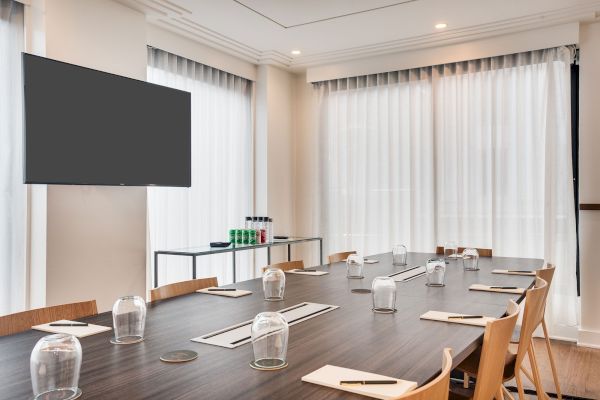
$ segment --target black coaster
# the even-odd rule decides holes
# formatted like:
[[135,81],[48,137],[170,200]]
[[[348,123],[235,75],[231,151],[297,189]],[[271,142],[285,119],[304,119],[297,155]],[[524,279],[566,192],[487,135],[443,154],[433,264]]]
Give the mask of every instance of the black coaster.
[[356,289],[351,289],[352,294],[353,293],[362,294],[368,294],[372,292],[371,289],[368,289],[358,288]]
[[194,351],[188,350],[177,350],[168,352],[160,356],[160,360],[165,362],[174,363],[186,362],[191,361],[197,358],[199,354]]

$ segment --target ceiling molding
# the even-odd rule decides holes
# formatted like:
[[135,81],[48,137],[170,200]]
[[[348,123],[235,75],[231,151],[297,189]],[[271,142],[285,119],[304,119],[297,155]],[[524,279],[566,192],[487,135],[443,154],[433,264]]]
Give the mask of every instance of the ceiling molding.
[[450,29],[440,32],[369,45],[315,54],[292,57],[275,50],[262,51],[202,26],[191,19],[191,12],[166,0],[116,0],[145,14],[149,22],[249,62],[257,64],[268,64],[291,69],[298,69],[354,59],[419,49],[422,49],[480,39],[571,22],[597,20],[600,16],[600,1],[578,6],[565,8],[544,13],[536,14],[458,29]]

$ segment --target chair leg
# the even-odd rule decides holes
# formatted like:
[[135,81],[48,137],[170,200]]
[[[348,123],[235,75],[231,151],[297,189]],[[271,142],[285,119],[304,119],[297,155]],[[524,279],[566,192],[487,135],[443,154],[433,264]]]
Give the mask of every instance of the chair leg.
[[542,319],[542,326],[545,339],[546,346],[551,368],[556,392],[558,400],[562,400],[562,395],[555,363],[551,346],[550,338],[549,337],[547,327],[544,319]]
[[498,386],[498,390],[495,396],[495,399],[498,400],[504,400],[504,397],[502,389],[503,385],[502,384],[499,388]]
[[524,400],[526,399],[519,371],[515,371],[515,379],[517,384],[517,388],[518,392],[519,400]]
[[528,353],[534,379],[534,385],[536,389],[536,392],[538,399],[549,399],[549,398],[543,389],[538,367],[537,364],[537,360],[535,355],[535,351],[533,347],[533,341],[532,339]]
[[469,388],[469,376],[467,372],[464,372],[463,379],[463,387],[467,389]]
[[514,400],[514,398],[510,392],[508,391],[504,385],[503,386],[502,384],[501,389],[506,397],[510,400]]

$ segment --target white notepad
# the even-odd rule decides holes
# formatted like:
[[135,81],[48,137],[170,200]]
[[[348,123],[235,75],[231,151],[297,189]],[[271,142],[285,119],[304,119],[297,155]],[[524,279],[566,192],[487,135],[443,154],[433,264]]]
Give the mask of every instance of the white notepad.
[[437,321],[454,323],[461,324],[486,327],[487,322],[496,320],[496,318],[490,317],[486,317],[475,319],[448,319],[448,316],[463,315],[473,315],[471,314],[452,313],[437,311],[428,311],[428,312],[420,316],[420,319],[430,320]]
[[491,288],[491,286],[503,286],[501,285],[490,285],[476,284],[472,284],[469,288],[469,290],[482,291],[515,294],[522,294],[525,290],[524,288],[510,289],[505,289]]
[[494,269],[491,273],[498,274],[514,275],[529,276],[535,276],[537,272],[533,271],[527,272],[520,271],[516,271],[504,269]]
[[323,275],[329,274],[329,272],[325,271],[320,271],[300,270],[289,270],[284,272],[286,272],[286,273],[302,275],[322,276]]
[[61,333],[70,334],[75,336],[81,338],[104,332],[112,330],[112,327],[100,326],[101,325],[88,324],[88,326],[75,327],[61,326],[50,326],[51,323],[78,323],[78,321],[60,320],[58,321],[54,321],[50,323],[33,326],[32,325],[32,329],[52,333]]
[[390,275],[396,282],[404,282],[409,280],[420,276],[424,276],[424,275],[426,271],[425,267],[421,266],[414,268],[408,270],[395,273]]
[[[378,399],[395,399],[415,389],[418,386],[416,382],[402,380],[372,373],[329,365],[325,366],[301,378],[302,381],[324,386],[366,396]],[[368,385],[340,385],[339,382],[345,380],[396,380],[398,384]]]
[[208,294],[235,298],[243,296],[252,294],[252,291],[237,289],[234,291],[210,291],[207,289],[216,289],[216,287],[209,287],[211,288],[206,288],[198,290],[195,292]]

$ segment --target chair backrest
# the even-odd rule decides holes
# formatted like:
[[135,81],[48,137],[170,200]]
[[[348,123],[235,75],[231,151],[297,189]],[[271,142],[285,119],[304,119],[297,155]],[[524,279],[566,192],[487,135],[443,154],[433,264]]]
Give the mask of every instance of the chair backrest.
[[346,252],[341,252],[332,254],[328,256],[328,262],[329,264],[342,261],[346,259],[349,255],[356,254],[356,251],[348,251]]
[[295,269],[304,269],[304,265],[303,260],[298,260],[294,261],[290,261],[273,264],[272,264],[262,268],[263,273],[266,269],[271,268],[278,268],[282,270],[283,271],[287,271]]
[[192,293],[198,290],[210,287],[215,287],[219,285],[216,277],[210,277],[208,278],[197,279],[179,282],[158,287],[150,291],[150,300],[151,302],[165,299]]
[[398,398],[404,400],[429,400],[433,399],[438,400],[447,400],[449,396],[449,391],[450,375],[452,367],[452,355],[451,357],[452,350],[449,348],[445,348],[443,352],[442,371],[435,379],[424,385]]
[[528,289],[525,298],[525,305],[523,315],[516,360],[515,365],[515,370],[519,369],[530,347],[533,333],[543,319],[545,308],[545,301],[547,296],[548,286],[547,282],[537,276],[534,288]]
[[25,311],[0,317],[0,336],[4,336],[13,334],[28,330],[33,326],[59,320],[73,320],[89,316],[98,315],[96,300],[91,300],[82,302],[53,306]]
[[[475,248],[478,252],[480,257],[492,257],[493,253],[492,249],[482,248]],[[444,253],[444,246],[437,246],[436,249],[436,254],[441,255],[445,254]],[[465,249],[467,247],[458,247],[457,250],[458,254],[462,253]]]
[[503,378],[503,373],[505,365],[505,359],[511,337],[518,318],[519,310],[519,306],[514,301],[509,300],[506,317],[487,323],[485,330],[479,365],[477,375],[477,380],[473,400],[488,400],[494,398],[501,386]]
[[536,276],[542,279],[547,282],[548,288],[549,292],[552,282],[555,271],[555,265],[551,264],[547,264],[544,268],[536,270]]

